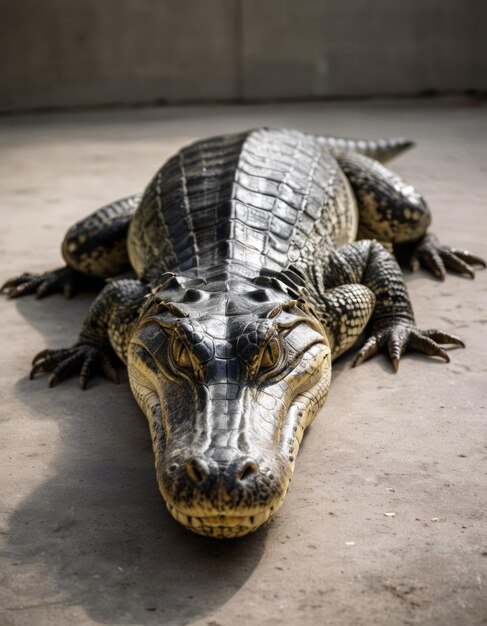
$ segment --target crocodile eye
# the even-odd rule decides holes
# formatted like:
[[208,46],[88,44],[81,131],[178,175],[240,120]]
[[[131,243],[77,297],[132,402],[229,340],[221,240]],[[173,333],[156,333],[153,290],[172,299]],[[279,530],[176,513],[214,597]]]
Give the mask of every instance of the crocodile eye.
[[184,343],[178,338],[173,342],[173,352],[174,360],[178,367],[185,368],[191,368],[192,364],[191,357],[188,349]]
[[274,338],[269,341],[265,347],[260,363],[260,367],[264,369],[268,369],[275,366],[279,362],[281,352],[278,340]]

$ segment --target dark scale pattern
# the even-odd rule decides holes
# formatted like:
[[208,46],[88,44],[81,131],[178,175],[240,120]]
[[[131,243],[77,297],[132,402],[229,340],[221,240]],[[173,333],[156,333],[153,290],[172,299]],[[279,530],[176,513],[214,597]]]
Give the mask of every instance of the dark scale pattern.
[[140,203],[141,195],[137,194],[114,202],[99,209],[81,221],[73,225],[68,231],[63,242],[62,249],[63,256],[68,265],[72,268],[87,275],[104,278],[120,273],[129,267],[129,262],[126,242],[129,225],[135,211]]
[[192,531],[215,536],[239,536],[256,529],[280,508],[288,487],[303,432],[325,401],[330,384],[331,361],[352,346],[363,332],[366,337],[354,364],[386,350],[395,369],[405,349],[449,359],[441,344],[463,345],[459,338],[435,329],[418,330],[400,268],[390,250],[401,245],[414,270],[421,264],[443,279],[447,268],[473,277],[471,263],[486,264],[470,253],[443,246],[426,229],[431,219],[425,201],[415,190],[370,157],[384,161],[411,144],[405,140],[356,141],[307,135],[296,131],[262,129],[200,141],[182,149],[159,170],[143,194],[108,204],[69,230],[62,247],[67,267],[40,275],[23,274],[2,286],[11,298],[34,292],[39,296],[61,289],[70,294],[82,278],[115,276],[125,269],[128,257],[139,279],[117,279],[105,287],[93,304],[76,343],[71,348],[44,351],[35,357],[31,374],[50,372],[50,386],[78,372],[83,389],[96,370],[116,381],[115,354],[127,365],[131,387],[150,424],[160,490],[172,515]]
[[322,149],[313,137],[299,132],[261,129],[253,132],[216,138],[196,143],[182,150],[162,167],[148,188],[132,224],[129,245],[131,261],[140,275],[153,273],[152,266],[157,265],[157,272],[171,270],[184,271],[194,267],[207,272],[209,268],[221,265],[253,267],[255,277],[263,267],[282,271],[290,261],[298,259],[309,239],[325,240],[337,245],[354,240],[357,218],[349,186],[335,159]]
[[360,238],[374,238],[381,241],[395,244],[418,239],[423,236],[431,221],[431,216],[428,208],[423,198],[413,187],[388,171],[379,163],[365,156],[351,153],[337,154],[337,159],[344,172],[351,184],[357,199],[360,214],[359,233]]
[[[242,145],[247,134],[214,138],[195,143],[181,151],[166,163],[156,175],[145,193],[140,207],[132,223],[129,241],[129,251],[132,264],[140,275],[149,272],[154,263],[162,271],[171,270],[177,267],[183,271],[197,265],[200,256],[209,267],[227,255],[230,225],[228,219],[231,213],[233,181]],[[165,237],[160,237],[162,231]]]

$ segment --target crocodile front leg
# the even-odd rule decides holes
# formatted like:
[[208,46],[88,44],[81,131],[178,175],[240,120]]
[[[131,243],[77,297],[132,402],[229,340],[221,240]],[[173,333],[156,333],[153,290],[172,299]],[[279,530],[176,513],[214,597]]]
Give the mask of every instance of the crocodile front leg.
[[326,331],[329,341],[333,359],[338,357],[355,343],[364,330],[374,311],[376,300],[374,293],[364,285],[356,284],[349,284],[329,289],[321,294],[319,302],[314,305],[319,318]]
[[[325,326],[333,333],[333,320],[338,314],[338,308],[331,303],[327,305],[327,290],[342,285],[359,283],[366,286],[375,296],[375,306],[370,322],[367,340],[354,361],[355,366],[382,350],[387,351],[396,372],[401,357],[406,350],[412,350],[432,356],[438,356],[449,362],[449,355],[439,344],[465,345],[458,337],[435,329],[421,330],[416,327],[410,299],[399,266],[394,258],[382,245],[375,241],[362,240],[323,254],[320,260],[309,273],[313,287],[312,299],[316,302],[318,311],[325,306],[327,316],[331,322],[324,319]],[[345,316],[345,325],[336,323],[335,327],[340,329],[340,343],[348,347],[347,336],[357,337],[357,324],[352,324],[348,329]],[[360,326],[367,317],[367,306],[371,306],[364,293],[359,297],[366,302],[358,305],[365,311]],[[350,317],[353,321],[358,316],[352,311]]]
[[100,372],[114,382],[119,382],[116,367],[117,362],[116,355],[125,363],[128,345],[146,295],[150,292],[150,287],[137,280],[119,280],[107,285],[93,303],[83,325],[77,342],[71,348],[41,351],[34,359],[30,377],[32,378],[39,372],[51,372],[47,383],[52,386],[73,375],[80,373],[80,387],[85,390],[88,381],[95,372]]

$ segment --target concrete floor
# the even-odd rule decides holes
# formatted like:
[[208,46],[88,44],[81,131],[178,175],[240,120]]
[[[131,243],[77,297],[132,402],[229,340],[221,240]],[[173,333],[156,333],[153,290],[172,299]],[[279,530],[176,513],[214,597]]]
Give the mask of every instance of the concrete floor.
[[[475,282],[452,275],[442,284],[423,273],[406,277],[420,325],[459,333],[468,344],[465,350],[452,350],[450,365],[418,356],[406,356],[396,376],[382,356],[352,371],[350,355],[338,362],[327,405],[305,438],[292,487],[282,510],[265,528],[248,538],[224,542],[195,537],[171,520],[156,489],[148,428],[125,383],[118,386],[97,378],[84,394],[73,379],[50,391],[44,377],[31,382],[26,378],[31,357],[43,347],[67,346],[74,340],[91,298],[1,301],[2,421],[1,624],[17,626],[75,624],[196,624],[210,626],[261,624],[393,625],[400,624],[470,625],[487,623],[486,426],[487,317],[485,312],[487,272],[479,272]],[[60,265],[59,244],[68,225],[103,203],[143,188],[160,164],[181,145],[200,136],[267,124],[292,126],[309,131],[367,137],[407,135],[419,141],[417,149],[395,162],[395,169],[424,193],[434,213],[434,230],[444,242],[487,256],[487,119],[485,107],[464,102],[425,102],[324,104],[234,108],[219,107],[97,112],[1,119],[1,280],[26,270],[39,271]]]

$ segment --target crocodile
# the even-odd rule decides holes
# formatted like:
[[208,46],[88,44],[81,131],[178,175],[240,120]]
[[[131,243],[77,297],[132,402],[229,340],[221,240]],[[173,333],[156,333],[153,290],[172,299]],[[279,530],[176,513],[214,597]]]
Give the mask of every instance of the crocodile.
[[382,164],[413,145],[406,139],[367,141],[308,134],[294,130],[262,128],[197,141],[183,148],[157,171],[145,191],[102,207],[69,229],[61,246],[66,267],[41,274],[25,273],[6,282],[1,289],[10,299],[34,293],[40,298],[59,290],[69,297],[79,290],[103,287],[91,306],[76,343],[69,348],[44,350],[34,357],[31,378],[41,372],[49,373],[49,387],[78,373],[82,390],[96,372],[118,382],[120,361],[126,364],[131,391],[149,421],[159,489],[172,516],[192,532],[215,537],[238,537],[256,530],[279,510],[288,489],[303,433],[325,402],[330,385],[332,361],[358,343],[355,365],[384,350],[396,371],[403,352],[410,350],[450,360],[442,345],[464,346],[459,337],[439,330],[417,328],[398,257],[415,270],[421,266],[442,280],[447,270],[474,278],[474,265],[486,266],[484,261],[470,252],[444,246],[428,229],[432,217],[423,196]]

